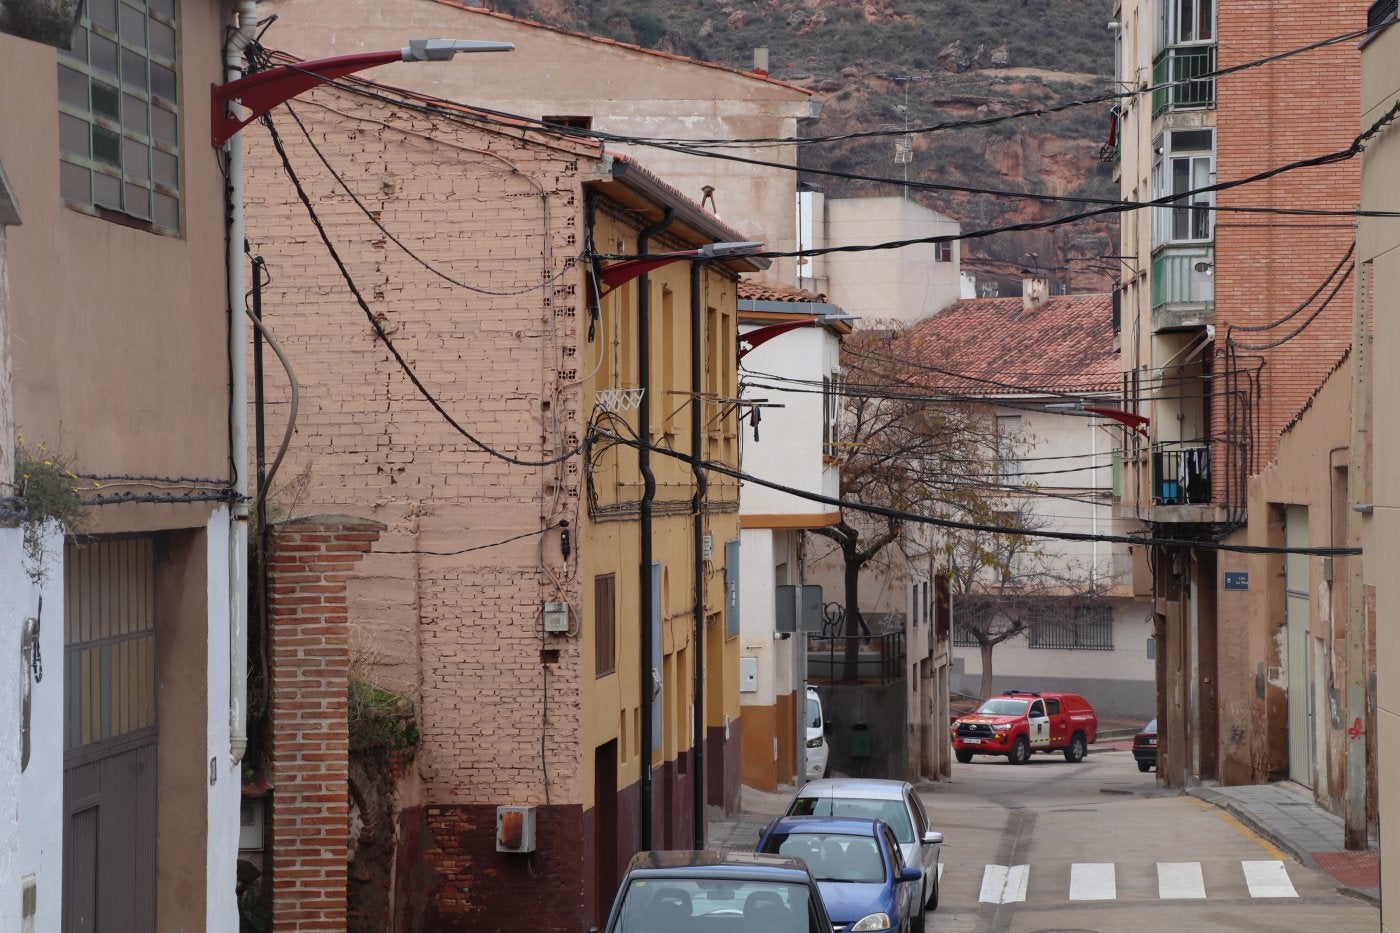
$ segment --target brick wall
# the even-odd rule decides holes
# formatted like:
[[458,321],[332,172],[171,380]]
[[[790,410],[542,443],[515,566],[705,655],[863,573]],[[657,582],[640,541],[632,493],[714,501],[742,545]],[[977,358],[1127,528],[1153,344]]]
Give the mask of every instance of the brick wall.
[[[1334,45],[1218,79],[1218,179],[1227,182],[1288,162],[1347,148],[1357,134],[1360,105],[1360,57],[1354,41]],[[1217,214],[1215,281],[1217,345],[1222,347],[1232,325],[1259,326],[1277,321],[1303,304],[1343,256],[1356,235],[1354,218],[1232,214]],[[1276,456],[1279,433],[1326,377],[1350,343],[1351,282],[1299,335],[1267,351],[1241,348],[1235,365],[1252,370],[1261,362],[1255,445],[1250,471],[1255,473]],[[1221,3],[1218,12],[1219,66],[1221,70],[1365,26],[1368,2],[1349,0],[1323,5],[1271,2]],[[1294,171],[1219,194],[1220,205],[1354,209],[1359,201],[1359,158],[1337,164]],[[1315,302],[1277,327],[1255,332],[1233,331],[1233,338],[1241,344],[1261,346],[1285,337],[1315,313],[1331,287]],[[1216,381],[1212,434],[1219,437],[1226,428],[1225,386]]]
[[272,527],[269,551],[270,782],[273,788],[270,812],[271,896],[274,931],[345,931],[348,839],[348,694],[349,634],[346,615],[346,581],[353,566],[366,554],[384,527],[381,523],[346,517],[322,516],[291,521]]

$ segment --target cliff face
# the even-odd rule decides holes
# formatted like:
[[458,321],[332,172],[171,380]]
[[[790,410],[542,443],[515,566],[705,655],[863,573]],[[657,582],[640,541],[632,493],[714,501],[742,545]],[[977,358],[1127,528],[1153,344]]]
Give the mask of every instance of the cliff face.
[[[771,76],[812,89],[823,105],[821,118],[807,126],[803,135],[821,137],[987,119],[1101,96],[1112,91],[1113,39],[1107,27],[1113,0],[500,0],[492,6],[510,13],[741,68],[752,68],[756,48],[767,48]],[[913,134],[910,161],[896,161],[896,135],[817,143],[802,148],[803,180],[834,196],[892,193],[900,181],[1069,197],[1115,198],[1110,168],[1098,159],[1109,130],[1109,102],[971,127],[959,126]],[[1002,233],[963,242],[963,265],[985,282],[999,277],[1017,282],[1024,268],[1034,268],[1075,292],[1110,291],[1117,269],[1118,223],[1116,214],[1040,230]],[[1046,220],[1077,212],[1091,205],[911,188],[910,197],[962,222],[964,233]]]

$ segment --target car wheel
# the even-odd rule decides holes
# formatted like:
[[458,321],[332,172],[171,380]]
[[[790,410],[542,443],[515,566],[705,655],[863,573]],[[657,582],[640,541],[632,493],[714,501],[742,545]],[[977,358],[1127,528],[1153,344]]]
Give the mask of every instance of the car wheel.
[[1076,763],[1082,761],[1085,757],[1087,753],[1087,748],[1085,739],[1082,733],[1075,733],[1071,740],[1069,745],[1064,751],[1064,757],[1067,762]]
[[933,880],[932,891],[925,905],[926,911],[937,910],[939,903],[939,892],[938,867],[935,863],[933,874],[934,882]]
[[1151,769],[1151,763],[1140,759],[1137,763],[1139,771],[1146,773]]
[[971,751],[963,750],[955,750],[955,756],[957,761],[964,764],[972,762],[973,754]]
[[1015,741],[1011,752],[1008,756],[1009,763],[1015,765],[1020,765],[1024,764],[1029,760],[1031,752],[1029,743],[1025,736],[1019,736]]
[[912,916],[907,923],[907,927],[911,933],[925,933],[926,929],[926,923],[925,912],[921,910]]

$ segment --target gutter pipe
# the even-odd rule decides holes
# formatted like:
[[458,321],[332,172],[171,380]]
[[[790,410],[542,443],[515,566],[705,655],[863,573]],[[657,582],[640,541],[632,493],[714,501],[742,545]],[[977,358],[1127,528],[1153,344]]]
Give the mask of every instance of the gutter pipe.
[[[640,850],[652,849],[653,786],[652,777],[653,740],[653,700],[661,688],[659,671],[652,665],[653,643],[652,618],[656,611],[652,591],[652,519],[656,485],[655,476],[651,468],[649,447],[651,378],[649,313],[650,307],[649,274],[643,273],[638,279],[638,349],[639,383],[642,390],[638,411],[638,468],[645,484],[640,504],[640,540],[639,605],[641,697],[640,721],[641,742],[640,779],[641,783]],[[650,239],[669,227],[675,218],[674,208],[667,207],[661,219],[638,233],[637,256],[646,256]]]

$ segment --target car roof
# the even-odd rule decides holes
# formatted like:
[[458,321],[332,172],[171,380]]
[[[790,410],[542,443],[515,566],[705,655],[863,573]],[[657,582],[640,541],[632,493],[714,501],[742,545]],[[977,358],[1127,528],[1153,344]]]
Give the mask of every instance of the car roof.
[[792,882],[810,884],[811,877],[804,862],[794,857],[740,850],[717,850],[642,851],[633,856],[628,865],[627,876],[644,878],[687,877],[725,879],[745,879]]
[[878,834],[880,828],[887,825],[884,820],[858,817],[812,816],[782,816],[771,824],[766,832],[773,833],[818,833],[872,837]]
[[804,785],[798,793],[797,797],[826,797],[868,799],[902,799],[906,790],[911,789],[911,785],[903,781],[883,779],[849,778],[827,778],[814,780]]

